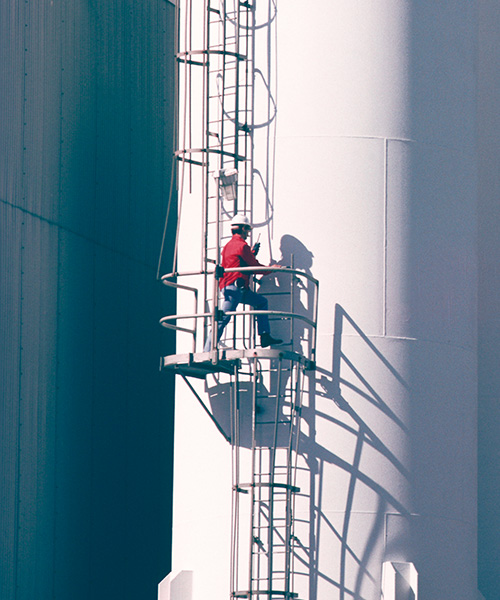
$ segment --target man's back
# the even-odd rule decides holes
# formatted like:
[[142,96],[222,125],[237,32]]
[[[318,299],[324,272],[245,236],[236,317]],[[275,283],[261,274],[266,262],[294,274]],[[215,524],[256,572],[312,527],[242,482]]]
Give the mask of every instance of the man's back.
[[[263,266],[255,257],[250,247],[242,237],[236,232],[223,249],[222,254],[222,267],[225,269],[247,266]],[[247,273],[232,272],[225,273],[221,279],[220,284],[221,289],[233,283],[239,279],[244,279],[244,288],[248,288],[250,275]]]

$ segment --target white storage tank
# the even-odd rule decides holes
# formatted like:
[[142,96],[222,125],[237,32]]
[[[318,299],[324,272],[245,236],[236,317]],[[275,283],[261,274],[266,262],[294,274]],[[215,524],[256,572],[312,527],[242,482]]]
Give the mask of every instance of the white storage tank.
[[[476,200],[475,78],[476,8],[473,2],[319,0],[313,3],[280,2],[277,9],[276,63],[270,60],[269,80],[278,82],[273,235],[275,257],[310,272],[320,282],[317,369],[310,377],[304,405],[299,454],[301,501],[297,503],[297,571],[294,588],[301,600],[408,599],[472,600],[476,598]],[[230,446],[208,421],[190,390],[179,387],[176,409],[176,467],[174,491],[173,573],[160,589],[160,598],[216,600],[229,592],[229,541]],[[264,65],[268,46],[257,46],[257,61]],[[256,143],[256,158],[269,151]]]
[[[275,202],[275,236],[294,235],[313,255],[311,271],[320,282],[318,365],[315,393],[310,396],[309,428],[301,449],[308,459],[314,496],[311,500],[311,558],[307,597],[317,599],[347,598],[380,599],[383,563],[413,565],[396,571],[421,598],[471,599],[476,597],[476,202],[475,76],[476,11],[475,2],[324,1],[301,7],[292,2],[279,4],[278,45],[278,127]],[[385,598],[391,595],[386,583]]]

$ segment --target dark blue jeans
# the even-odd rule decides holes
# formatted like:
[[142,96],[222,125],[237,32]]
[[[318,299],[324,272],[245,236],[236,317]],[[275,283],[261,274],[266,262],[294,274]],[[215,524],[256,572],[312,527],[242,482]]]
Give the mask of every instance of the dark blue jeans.
[[[240,288],[234,283],[223,288],[224,300],[222,306],[222,310],[224,314],[223,318],[218,322],[217,337],[218,342],[224,329],[232,317],[224,313],[235,311],[239,303],[248,305],[257,310],[268,310],[268,300],[262,295],[245,288]],[[256,315],[257,327],[259,335],[270,332],[270,327],[268,315]],[[204,351],[210,351],[211,347],[210,334],[205,345]]]

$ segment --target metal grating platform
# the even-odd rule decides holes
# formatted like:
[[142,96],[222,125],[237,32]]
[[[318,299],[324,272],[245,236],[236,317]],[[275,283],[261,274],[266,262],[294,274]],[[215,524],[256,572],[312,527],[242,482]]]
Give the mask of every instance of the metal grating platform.
[[295,361],[301,364],[307,370],[315,370],[315,363],[297,352],[287,351],[275,348],[256,348],[247,350],[220,349],[213,352],[190,353],[170,355],[161,358],[160,365],[160,370],[171,370],[182,375],[204,379],[210,373],[221,373],[233,374],[235,366],[239,366],[241,360],[254,358],[263,359],[282,359]]

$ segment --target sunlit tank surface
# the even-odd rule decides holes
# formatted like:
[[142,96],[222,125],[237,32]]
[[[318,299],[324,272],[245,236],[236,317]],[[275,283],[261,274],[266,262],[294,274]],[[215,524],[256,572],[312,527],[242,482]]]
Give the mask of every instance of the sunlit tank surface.
[[294,234],[311,254],[309,267],[321,285],[317,377],[306,420],[309,426],[301,447],[315,493],[311,500],[311,558],[306,597],[380,599],[383,562],[413,563],[417,573],[419,598],[473,599],[476,593],[476,278],[475,3],[395,2],[384,0],[375,4],[345,1],[317,3],[305,12],[285,2],[279,5],[278,57],[279,116],[276,170],[276,237]]
[[[308,377],[298,458],[301,499],[298,503],[295,590],[303,600],[394,598],[396,584],[407,585],[406,598],[468,600],[476,598],[476,253],[475,8],[475,2],[440,3],[417,0],[403,3],[385,0],[375,3],[321,0],[300,10],[295,2],[282,2],[278,5],[276,70],[270,68],[278,83],[273,230],[271,248],[277,260],[311,273],[320,283],[317,367]],[[228,596],[229,565],[230,447],[200,409],[191,391],[177,396],[173,571],[183,595],[170,598],[216,599]],[[198,231],[190,225],[180,248],[180,259],[185,265],[197,259],[192,243]],[[265,62],[267,47],[257,46],[257,61]],[[305,311],[309,307],[307,289],[301,297]],[[269,151],[256,145],[256,155]]]

